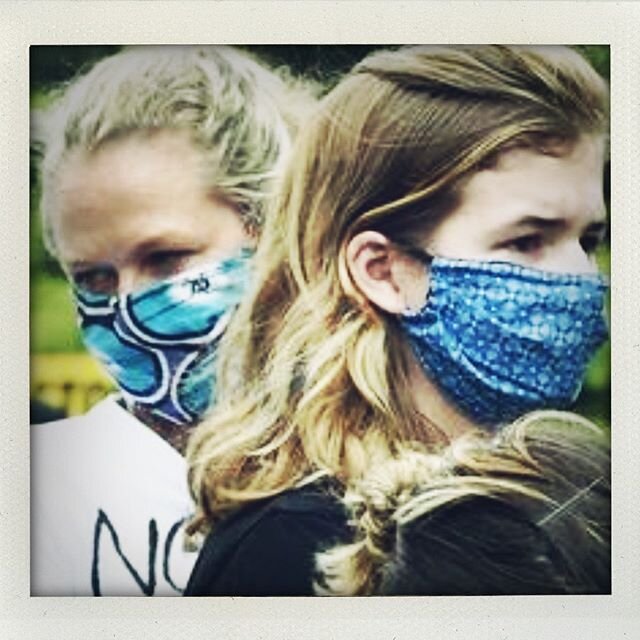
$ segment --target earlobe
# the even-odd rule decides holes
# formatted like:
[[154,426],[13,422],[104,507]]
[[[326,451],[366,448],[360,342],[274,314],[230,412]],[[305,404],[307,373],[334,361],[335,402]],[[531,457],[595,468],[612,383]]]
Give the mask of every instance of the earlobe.
[[412,275],[407,272],[406,263],[409,259],[400,252],[387,237],[380,233],[373,231],[363,231],[352,238],[347,247],[346,254],[347,267],[354,283],[362,294],[372,303],[381,309],[390,313],[398,314],[406,310],[409,305],[408,297],[410,292]]

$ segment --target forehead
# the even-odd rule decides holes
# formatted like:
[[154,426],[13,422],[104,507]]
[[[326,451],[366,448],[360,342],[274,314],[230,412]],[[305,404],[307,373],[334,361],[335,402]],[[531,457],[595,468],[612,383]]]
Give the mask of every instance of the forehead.
[[86,190],[82,188],[87,179],[95,179],[94,191],[102,181],[105,189],[109,188],[110,192],[117,192],[117,187],[130,188],[141,188],[145,185],[161,184],[169,177],[173,178],[180,176],[182,181],[189,176],[195,179],[203,168],[203,154],[185,131],[175,130],[160,130],[153,132],[140,131],[106,141],[95,149],[89,150],[80,148],[72,149],[62,162],[58,173],[59,189],[64,194],[75,191],[83,195]]
[[49,222],[62,261],[103,259],[110,249],[114,253],[162,234],[210,233],[211,193],[204,185],[204,156],[185,132],[164,131],[149,135],[132,135],[110,141],[93,152],[75,151],[63,162],[58,173],[55,202]]
[[577,222],[600,219],[604,216],[603,183],[603,170],[605,149],[603,137],[583,137],[563,153],[555,155],[542,153],[531,148],[516,148],[504,152],[493,167],[479,171],[471,176],[462,187],[460,205],[443,221],[443,225],[459,222],[466,225],[489,227],[512,221],[517,217],[532,216],[544,218],[558,218]]
[[50,213],[50,221],[56,241],[62,250],[68,243],[87,242],[90,237],[105,233],[114,234],[120,229],[124,235],[133,232],[136,226],[153,227],[171,226],[176,212],[207,196],[202,179],[202,155],[185,133],[169,131],[148,135],[136,134],[110,141],[94,151],[74,150],[61,162],[55,187],[55,205]]

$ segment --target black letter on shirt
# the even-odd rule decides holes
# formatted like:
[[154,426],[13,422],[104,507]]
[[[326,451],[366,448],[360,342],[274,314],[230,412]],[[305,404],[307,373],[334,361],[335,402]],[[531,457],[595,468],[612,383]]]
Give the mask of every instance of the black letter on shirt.
[[170,577],[169,568],[169,559],[173,542],[177,533],[180,529],[183,522],[186,518],[182,518],[173,524],[167,535],[164,547],[163,572],[165,579],[174,590],[181,594],[183,593],[183,589],[177,586]]
[[99,564],[100,536],[101,538],[102,525],[105,525],[109,531],[116,551],[144,594],[150,596],[154,593],[156,584],[155,571],[155,563],[158,539],[158,532],[156,523],[154,519],[149,520],[149,576],[148,583],[144,582],[138,573],[121,550],[118,535],[106,514],[99,508],[94,531],[94,542],[91,578],[93,595],[98,596],[102,595],[100,589]]

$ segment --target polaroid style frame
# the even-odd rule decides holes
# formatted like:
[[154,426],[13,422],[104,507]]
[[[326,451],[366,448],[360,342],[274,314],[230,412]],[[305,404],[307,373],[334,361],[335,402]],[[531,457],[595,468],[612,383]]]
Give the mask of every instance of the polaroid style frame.
[[[0,135],[0,174],[5,232],[1,236],[0,267],[5,303],[1,306],[0,325],[3,329],[3,356],[0,362],[3,442],[1,446],[0,539],[3,560],[0,587],[0,612],[5,638],[117,638],[140,637],[171,638],[200,633],[216,637],[307,638],[487,638],[640,638],[637,596],[640,591],[640,516],[635,489],[640,486],[640,431],[636,424],[640,411],[640,339],[638,334],[640,313],[638,243],[640,236],[640,183],[634,172],[640,140],[640,52],[637,35],[640,30],[640,7],[632,2],[452,2],[314,1],[299,3],[254,0],[250,2],[118,2],[4,2],[0,7],[0,79],[0,112],[6,125]],[[609,596],[575,596],[312,599],[249,599],[37,598],[29,596],[28,276],[28,47],[32,44],[92,44],[101,43],[168,43],[270,44],[467,43],[608,44],[611,48],[612,139],[611,249],[613,514],[613,593]]]

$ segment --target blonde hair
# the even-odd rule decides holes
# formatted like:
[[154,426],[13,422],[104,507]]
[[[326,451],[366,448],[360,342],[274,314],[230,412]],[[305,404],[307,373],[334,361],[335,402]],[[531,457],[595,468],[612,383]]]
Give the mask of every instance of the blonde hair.
[[54,207],[58,172],[68,154],[78,149],[91,152],[110,140],[123,136],[167,129],[186,130],[203,155],[205,188],[221,193],[238,208],[247,228],[255,231],[261,227],[274,178],[280,175],[285,158],[290,149],[292,136],[314,102],[306,84],[281,77],[252,59],[250,55],[225,46],[132,46],[101,60],[88,71],[54,93],[58,96],[46,110],[33,112],[32,140],[45,148],[41,165],[42,183],[41,207],[45,242],[50,252],[56,256],[56,248],[50,222],[50,212]]
[[203,527],[247,501],[277,493],[324,472],[346,483],[414,440],[438,447],[447,443],[442,433],[419,412],[409,394],[407,350],[395,318],[371,306],[353,284],[345,262],[345,247],[354,234],[365,229],[378,230],[398,245],[409,248],[456,205],[463,177],[492,161],[500,151],[516,144],[534,146],[545,152],[557,142],[573,142],[586,133],[601,133],[606,129],[607,91],[603,80],[575,51],[557,47],[482,46],[478,47],[416,47],[376,53],[363,60],[325,99],[297,137],[279,198],[265,228],[255,261],[256,289],[243,301],[222,342],[219,377],[219,403],[213,415],[196,430],[188,450],[191,489],[201,512],[192,527]]
[[[546,411],[529,414],[501,432],[493,441],[471,437],[460,439],[440,455],[410,449],[371,472],[346,494],[344,501],[355,527],[354,542],[321,552],[316,556],[320,577],[315,589],[321,595],[421,594],[426,589],[444,590],[449,594],[474,593],[474,589],[507,593],[512,589],[537,589],[556,592],[584,592],[607,588],[609,577],[610,513],[610,466],[608,433],[574,414]],[[549,549],[540,554],[540,542],[516,539],[512,542],[519,550],[508,573],[492,559],[508,534],[511,517],[541,531],[541,538],[549,541]],[[470,530],[459,531],[462,521],[451,508],[460,505],[472,511]],[[435,558],[443,553],[438,544],[444,536],[452,559]],[[494,523],[494,506],[511,506],[514,511],[500,510]],[[448,575],[447,563],[451,563],[452,575]],[[543,565],[549,555],[551,567]]]

